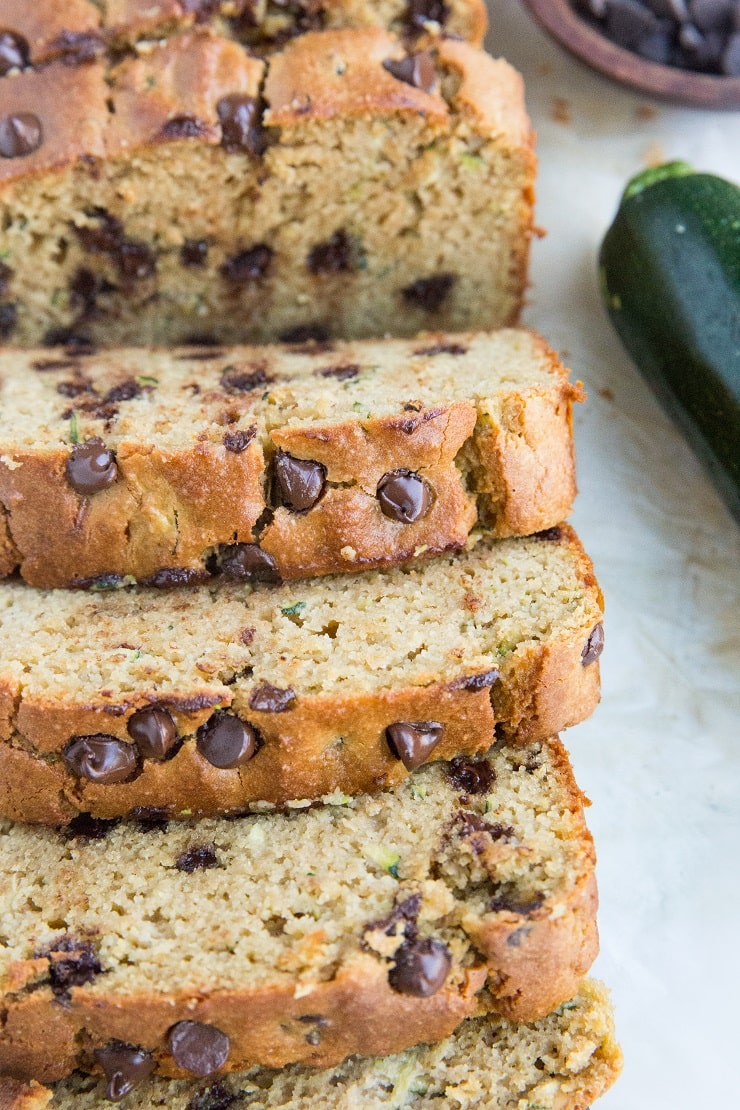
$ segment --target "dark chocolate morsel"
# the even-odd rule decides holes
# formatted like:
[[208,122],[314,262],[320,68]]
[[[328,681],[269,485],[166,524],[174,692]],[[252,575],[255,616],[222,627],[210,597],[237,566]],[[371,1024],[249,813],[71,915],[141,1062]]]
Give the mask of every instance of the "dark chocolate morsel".
[[328,240],[318,243],[309,251],[306,264],[309,270],[314,274],[327,273],[336,273],[348,271],[353,268],[352,243],[348,235],[342,228],[334,232]]
[[443,302],[455,283],[456,275],[449,273],[445,273],[425,278],[421,278],[402,289],[402,296],[406,302],[427,311],[435,311],[440,308]]
[[106,1047],[94,1050],[94,1056],[102,1068],[108,1082],[106,1096],[108,1100],[116,1102],[121,1100],[154,1071],[155,1061],[151,1054],[138,1047],[118,1041],[111,1041]]
[[428,93],[434,90],[437,78],[436,71],[432,57],[427,51],[414,54],[410,54],[400,60],[390,59],[383,61],[383,66],[394,78]]
[[242,453],[246,448],[254,439],[256,435],[256,427],[254,425],[246,429],[239,429],[233,432],[228,432],[224,433],[222,441],[226,449],[233,453]]
[[488,793],[496,778],[495,770],[487,760],[470,760],[463,757],[455,757],[448,766],[448,776],[453,786],[465,794],[484,794]]
[[185,241],[180,249],[180,259],[183,266],[190,268],[198,268],[206,265],[209,247],[207,240],[193,240],[189,239]]
[[198,568],[174,567],[163,567],[152,574],[138,580],[140,585],[150,586],[157,589],[169,589],[192,585],[205,581],[209,577],[207,572]]
[[133,240],[123,240],[118,247],[115,254],[116,265],[122,277],[129,280],[141,280],[154,275],[156,271],[156,258],[151,248],[144,242]]
[[110,785],[126,782],[134,778],[138,770],[137,752],[134,746],[109,735],[101,734],[73,737],[65,746],[62,752],[64,761],[69,769],[76,777],[86,779],[97,784]]
[[273,249],[265,244],[258,244],[234,255],[224,261],[220,268],[221,275],[230,282],[236,285],[242,285],[263,278],[268,272],[274,253]]
[[260,104],[254,97],[236,94],[222,98],[217,105],[217,111],[222,133],[222,144],[228,152],[245,150],[255,156],[262,155],[266,146],[266,138],[261,123],[262,118]]
[[[92,982],[103,970],[91,942],[66,935],[55,942],[46,954],[50,957],[49,976],[52,993],[60,1000],[69,1001],[71,997],[71,988]],[[59,953],[67,953],[61,959]]]
[[95,817],[88,813],[82,812],[72,819],[61,831],[66,839],[103,840],[107,835],[119,822],[118,818],[108,819]]
[[0,31],[0,76],[4,76],[13,69],[22,69],[29,65],[30,58],[30,51],[28,42],[20,35],[10,30]]
[[384,515],[401,523],[413,523],[425,517],[434,501],[431,488],[426,481],[417,474],[405,469],[385,473],[378,484],[376,495]]
[[118,472],[114,452],[108,449],[99,437],[94,437],[81,444],[74,446],[66,464],[66,477],[73,489],[83,496],[89,496],[108,488],[117,480]]
[[281,333],[279,337],[280,341],[287,344],[326,343],[330,337],[330,332],[322,323],[307,323],[294,326]]
[[297,458],[283,451],[277,451],[274,462],[274,495],[276,503],[296,512],[303,512],[312,508],[318,501],[324,492],[326,477],[326,468],[319,462]]
[[229,1037],[215,1026],[193,1021],[181,1021],[170,1028],[167,1036],[171,1053],[177,1066],[200,1078],[213,1074],[222,1068],[228,1057],[230,1046]]
[[425,763],[442,738],[445,726],[435,721],[424,721],[422,722],[397,722],[389,726],[386,731],[386,738],[392,754],[403,763],[407,770],[412,771]]
[[195,845],[179,854],[175,864],[177,870],[190,874],[197,870],[214,868],[220,866],[214,843]]
[[172,118],[165,123],[160,130],[157,139],[168,141],[181,139],[207,137],[210,129],[206,123],[191,115],[183,114]]
[[17,322],[17,306],[13,303],[0,303],[0,341],[10,337],[15,329]]
[[27,112],[0,116],[0,157],[11,159],[30,155],[40,147],[43,141],[43,129],[41,121],[35,114]]
[[584,647],[581,656],[583,666],[587,666],[597,660],[602,653],[604,645],[604,632],[603,625],[600,621],[592,630]]
[[128,721],[127,732],[136,743],[142,758],[164,762],[178,742],[177,727],[172,716],[167,710],[157,706],[149,706],[136,711]]
[[443,0],[408,0],[403,19],[409,30],[413,34],[418,34],[425,30],[426,22],[436,22],[440,27],[444,27],[449,18],[451,9]]
[[234,394],[250,392],[268,384],[272,379],[266,372],[265,365],[257,364],[250,369],[246,369],[242,366],[227,365],[221,373],[220,384],[226,392]]
[[467,692],[476,692],[493,686],[500,676],[500,672],[497,669],[493,668],[490,670],[473,675],[465,676],[456,679],[449,683],[449,689],[454,690],[463,690]]
[[450,970],[452,962],[451,954],[445,944],[432,938],[405,941],[395,952],[395,966],[389,973],[388,978],[390,986],[399,993],[423,998],[432,996],[444,985]]
[[222,550],[220,560],[220,567],[224,576],[232,579],[275,584],[280,582],[280,577],[274,558],[255,544],[235,544],[226,546]]
[[268,682],[264,682],[254,690],[249,699],[249,707],[257,711],[276,713],[287,711],[293,707],[296,699],[295,693],[291,687],[284,689],[276,687]]
[[441,354],[448,354],[454,356],[461,356],[467,353],[468,348],[461,344],[449,342],[443,342],[427,347],[417,349],[413,351],[414,356],[423,357],[429,357]]
[[256,753],[259,747],[259,734],[255,728],[235,715],[226,711],[218,711],[198,729],[196,743],[197,749],[201,756],[218,769],[232,769],[251,759]]

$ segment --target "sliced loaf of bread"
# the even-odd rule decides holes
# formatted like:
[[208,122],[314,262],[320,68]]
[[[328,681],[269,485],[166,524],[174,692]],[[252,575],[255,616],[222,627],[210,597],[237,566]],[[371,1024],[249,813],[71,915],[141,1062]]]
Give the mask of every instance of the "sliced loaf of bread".
[[293,578],[388,565],[463,546],[477,523],[497,536],[527,534],[552,527],[568,515],[575,492],[570,406],[583,395],[541,337],[512,329],[490,333],[427,336],[423,339],[173,352],[127,349],[90,356],[50,358],[48,351],[6,352],[0,380],[0,573],[18,572],[34,586],[107,585],[134,579],[164,583],[194,580],[222,572],[229,578]]
[[174,817],[238,812],[254,806],[304,804],[337,792],[352,795],[397,783],[425,761],[487,751],[493,733],[522,740],[541,738],[588,716],[599,698],[599,656],[603,642],[601,596],[591,564],[572,530],[565,526],[534,537],[477,543],[471,551],[404,568],[279,587],[230,583],[165,592],[132,588],[106,592],[38,591],[19,583],[0,584],[0,813],[18,820],[65,823],[81,811],[108,818],[127,815],[147,806]]
[[351,1054],[382,1055],[443,1037],[483,1007],[517,1020],[535,1020],[575,994],[596,953],[594,857],[580,795],[563,748],[552,740],[514,746],[498,743],[485,758],[433,765],[389,792],[290,813],[141,827],[86,821],[63,831],[0,823],[0,1010],[0,1072],[21,1079],[53,1080],[96,1067],[96,1053],[116,1041],[135,1046],[163,1074],[204,1076],[257,1064],[274,1067],[297,1062],[332,1067]]
[[423,328],[461,330],[515,323],[526,285],[535,162],[519,73],[464,42],[441,39],[432,51],[411,52],[382,28],[312,32],[295,39],[265,61],[248,54],[238,43],[202,31],[178,35],[113,65],[98,62],[72,67],[60,61],[0,81],[0,343],[75,346],[191,342],[258,342],[316,334],[343,336],[413,335]]
[[612,1085],[620,1073],[622,1058],[615,1036],[613,1016],[607,992],[599,982],[585,981],[577,995],[546,1017],[529,1024],[514,1023],[492,1014],[466,1020],[455,1032],[438,1044],[421,1046],[384,1058],[353,1058],[329,1071],[317,1071],[297,1064],[276,1072],[260,1068],[199,1082],[194,1080],[139,1079],[133,1070],[118,1062],[118,1073],[109,1066],[110,1079],[77,1076],[50,1089],[24,1090],[20,1081],[0,1080],[0,1110],[103,1110],[116,1090],[131,1082],[133,1092],[125,1100],[126,1110],[273,1110],[387,1110],[406,1106],[410,1110],[577,1110],[585,1110]]

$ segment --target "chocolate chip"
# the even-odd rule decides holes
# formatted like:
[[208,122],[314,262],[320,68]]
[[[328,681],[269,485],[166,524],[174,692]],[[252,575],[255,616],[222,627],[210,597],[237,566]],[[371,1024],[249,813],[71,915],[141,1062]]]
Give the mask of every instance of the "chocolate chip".
[[178,742],[177,726],[172,716],[167,710],[157,706],[149,706],[136,711],[128,721],[127,732],[136,743],[142,758],[155,760],[159,762],[164,761],[173,754]]
[[229,393],[239,393],[250,392],[263,386],[272,380],[266,372],[265,366],[259,364],[250,369],[245,369],[241,367],[230,365],[224,368],[220,380],[222,388]]
[[295,693],[291,687],[284,689],[276,687],[265,681],[252,692],[249,701],[249,705],[253,710],[274,713],[285,712],[293,707],[296,699]]
[[209,576],[206,571],[196,568],[172,567],[164,567],[150,575],[140,579],[138,584],[158,589],[169,589],[198,584],[206,580]]
[[378,484],[376,495],[382,512],[387,517],[401,523],[413,523],[425,517],[430,510],[433,500],[433,493],[427,482],[416,473],[403,469],[385,473]]
[[101,37],[92,32],[74,32],[65,30],[61,32],[51,44],[52,49],[59,52],[63,64],[70,66],[76,66],[93,62],[105,50],[105,44]]
[[95,591],[105,591],[121,587],[124,582],[123,575],[115,573],[109,573],[90,577],[73,578],[71,584],[73,588],[88,589]]
[[222,441],[226,449],[233,453],[242,453],[254,439],[257,431],[256,426],[252,426],[247,429],[241,429],[234,432],[225,432]]
[[129,812],[129,817],[137,823],[142,832],[148,833],[162,831],[166,830],[169,824],[170,816],[167,809],[154,807],[135,807]]
[[8,291],[13,275],[13,270],[4,262],[0,261],[0,296],[2,296]]
[[467,354],[467,348],[461,344],[455,343],[440,343],[432,346],[418,349],[413,352],[414,356],[435,356],[441,354],[448,354],[454,356],[459,356]]
[[435,311],[440,308],[456,281],[456,275],[449,273],[445,273],[426,278],[418,279],[403,289],[402,294],[404,300],[416,307],[429,311]]
[[443,0],[407,0],[407,5],[402,19],[411,33],[418,34],[425,30],[425,24],[429,22],[435,22],[442,28],[448,21],[451,9]]
[[508,912],[526,916],[534,912],[541,907],[545,900],[544,894],[538,893],[530,899],[523,899],[513,891],[505,891],[495,895],[488,904],[488,912]]
[[206,265],[209,247],[207,240],[186,240],[180,250],[180,257],[182,265],[186,267],[193,268],[202,267]]
[[235,94],[222,98],[217,105],[217,112],[222,132],[222,144],[227,151],[232,152],[244,150],[257,157],[264,153],[266,146],[266,137],[262,125],[262,111],[260,103],[253,97]]
[[214,1026],[194,1021],[181,1021],[170,1028],[167,1035],[170,1050],[177,1066],[199,1077],[204,1077],[212,1074],[222,1068],[228,1058],[230,1043],[227,1035]]
[[541,541],[552,542],[560,542],[563,538],[562,528],[560,526],[556,526],[533,534],[531,538]]
[[[51,989],[56,998],[69,1000],[72,987],[83,985],[90,982],[103,970],[91,943],[66,936],[57,941],[49,951],[50,963],[49,973]],[[53,958],[59,952],[69,952],[68,956],[61,959]]]
[[395,966],[389,973],[388,978],[390,986],[399,993],[423,998],[432,996],[444,985],[452,964],[451,954],[445,944],[432,938],[404,942],[395,953]]
[[255,728],[235,715],[226,711],[218,711],[198,729],[196,743],[199,754],[211,764],[220,769],[232,769],[250,760],[256,753],[260,745],[259,734]]
[[241,285],[264,278],[268,272],[274,255],[273,249],[265,244],[259,244],[242,251],[228,259],[222,264],[219,271],[224,278],[234,284]]
[[288,344],[326,343],[330,337],[330,332],[325,326],[319,323],[309,323],[295,326],[281,333],[279,337],[281,342]]
[[461,689],[467,692],[475,692],[492,686],[500,676],[500,672],[494,668],[489,670],[472,676],[464,676],[449,682],[448,689],[455,690]]
[[151,248],[144,242],[133,240],[122,240],[115,253],[115,262],[122,277],[128,280],[141,280],[153,276],[156,271],[156,257]]
[[89,496],[108,488],[115,482],[119,474],[114,452],[108,449],[100,438],[94,437],[81,444],[74,446],[66,464],[66,474],[67,480],[74,490],[83,496]]
[[30,50],[28,42],[20,34],[7,30],[0,32],[0,77],[4,76],[13,69],[22,69],[29,65],[30,59]]
[[63,830],[63,834],[66,839],[103,840],[113,828],[119,823],[119,819],[106,819],[95,817],[87,813],[80,813],[69,822]]
[[69,769],[76,777],[86,779],[94,783],[106,785],[116,784],[129,781],[136,776],[138,769],[138,761],[135,747],[110,735],[100,734],[93,735],[73,737],[65,746],[62,752],[63,759]]
[[311,460],[299,459],[279,449],[275,457],[273,467],[273,496],[276,504],[284,506],[294,512],[305,512],[312,508],[320,499],[325,489],[326,469],[321,463]]
[[100,254],[114,253],[123,241],[123,228],[121,222],[104,209],[98,207],[88,214],[94,217],[99,221],[97,225],[73,226],[73,230],[84,249],[89,253]]
[[95,274],[89,269],[85,267],[79,267],[69,280],[70,304],[74,311],[84,316],[90,315],[96,307],[98,296],[100,292],[112,290],[112,286],[101,277]]
[[0,303],[0,340],[8,339],[14,332],[17,322],[17,306],[13,303]]
[[428,93],[432,92],[436,86],[437,78],[436,71],[432,57],[428,52],[419,52],[421,53],[410,54],[399,60],[391,59],[383,61],[382,66],[396,79]]
[[447,767],[449,780],[455,788],[466,794],[485,794],[489,792],[496,778],[495,770],[487,760],[475,761],[456,756]]
[[632,48],[644,37],[655,32],[658,26],[658,21],[653,13],[637,0],[610,0],[606,13],[605,32],[610,39],[619,45],[628,49]]
[[390,913],[383,917],[370,922],[365,928],[364,932],[381,931],[390,936],[396,935],[398,924],[403,923],[403,935],[408,939],[414,939],[417,931],[417,919],[420,911],[422,899],[421,894],[417,892],[394,906]]
[[[740,30],[729,36],[721,61],[721,68],[723,73],[727,76],[736,77],[740,76]],[[740,6],[737,13],[740,15]]]
[[43,129],[41,121],[35,114],[26,112],[0,116],[0,157],[11,159],[30,155],[40,147],[43,141]]
[[108,1100],[116,1102],[121,1100],[154,1071],[156,1065],[154,1057],[143,1049],[114,1039],[104,1048],[94,1050],[95,1058],[102,1068],[108,1083],[106,1094]]
[[600,622],[593,628],[583,649],[581,655],[582,665],[585,667],[597,660],[603,651],[604,643],[604,633],[603,624]]
[[425,721],[421,722],[396,722],[386,728],[386,738],[392,754],[403,763],[407,770],[411,771],[424,764],[443,737],[444,726],[438,722]]
[[184,114],[172,118],[165,123],[156,136],[156,140],[165,141],[207,137],[211,131],[206,123],[193,116]]
[[342,381],[354,379],[358,374],[360,370],[360,365],[355,363],[350,364],[325,367],[314,372],[318,375],[327,378],[331,378]]
[[352,243],[348,235],[342,228],[333,233],[328,240],[318,243],[309,251],[306,262],[308,269],[315,274],[321,274],[336,273],[348,271],[353,268],[353,257]]
[[255,544],[235,544],[221,548],[220,563],[220,568],[224,576],[231,579],[276,584],[280,582],[280,577],[274,558]]
[[236,1094],[232,1091],[221,1081],[217,1081],[207,1087],[195,1093],[187,1105],[186,1110],[227,1110],[236,1103],[241,1101],[241,1094]]
[[178,870],[189,874],[201,869],[211,869],[220,866],[214,843],[209,844],[196,845],[182,852],[177,858],[175,865]]
[[689,0],[689,13],[691,21],[702,31],[706,32],[712,30],[729,30],[732,23],[735,5],[733,0]]

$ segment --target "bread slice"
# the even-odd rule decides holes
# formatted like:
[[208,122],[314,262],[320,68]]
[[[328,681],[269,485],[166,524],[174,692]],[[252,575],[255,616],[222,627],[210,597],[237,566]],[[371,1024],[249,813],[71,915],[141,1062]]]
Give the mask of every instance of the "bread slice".
[[408,54],[398,40],[381,28],[306,33],[264,61],[248,54],[238,43],[202,31],[181,34],[112,66],[100,61],[71,68],[60,61],[0,81],[0,342],[24,345],[101,346],[201,341],[260,342],[286,337],[412,335],[424,328],[461,330],[515,323],[525,288],[532,215],[535,162],[519,73],[464,42],[441,39],[433,50]]
[[[128,1110],[253,1110],[346,1110],[350,1107],[377,1110],[403,1106],[416,1110],[516,1110],[537,1107],[541,1110],[584,1110],[610,1087],[621,1071],[622,1056],[615,1038],[613,1017],[607,992],[599,982],[586,980],[577,995],[546,1017],[529,1024],[515,1024],[492,1014],[467,1020],[439,1044],[422,1046],[385,1058],[353,1058],[331,1071],[316,1071],[297,1064],[276,1072],[260,1068],[207,1081],[149,1079],[134,1087],[125,1104]],[[37,1110],[50,1105],[51,1110],[99,1110],[110,1105],[105,1095],[109,1085],[97,1078],[78,1076],[58,1084],[54,1091],[38,1091],[38,1102],[3,1101],[3,1083],[0,1079],[0,1110]]]
[[[257,571],[286,579],[389,565],[463,546],[476,523],[498,536],[527,534],[552,527],[568,515],[575,492],[570,406],[583,395],[542,339],[528,331],[504,330],[500,332],[281,348],[255,347],[208,352],[129,349],[56,360],[43,351],[5,353],[0,384],[0,501],[5,542],[0,542],[0,573],[16,571],[36,586],[111,585],[124,579],[205,579],[210,572],[249,577]],[[92,465],[102,454],[111,462],[108,470]]]
[[[519,746],[498,744],[487,757],[434,765],[384,794],[288,813],[144,827],[86,822],[63,832],[5,823],[0,834],[0,920],[2,924],[0,1073],[46,1081],[94,1066],[93,1051],[116,1039],[153,1054],[161,1074],[205,1074],[259,1064],[276,1068],[295,1062],[332,1067],[351,1054],[382,1055],[445,1036],[483,1005],[518,1021],[540,1018],[576,992],[596,953],[594,858],[581,801],[564,749],[553,739]],[[211,1063],[194,1062],[202,1049]]]
[[275,588],[237,584],[170,591],[117,590],[109,593],[43,592],[16,583],[0,585],[0,813],[20,820],[65,823],[79,812],[114,818],[152,807],[172,817],[238,812],[253,806],[303,804],[331,795],[372,792],[399,781],[423,762],[486,751],[492,732],[522,740],[542,738],[591,714],[600,694],[598,657],[603,643],[601,597],[591,565],[573,532],[565,526],[535,538],[480,542],[469,552],[402,569]]
[[487,22],[484,0],[291,0],[287,3],[274,0],[67,0],[61,5],[58,0],[3,0],[3,33],[11,37],[0,57],[0,76],[15,69],[46,64],[51,60],[62,59],[68,64],[82,64],[112,48],[118,50],[149,40],[157,40],[187,29],[208,27],[261,51],[275,48],[289,39],[310,30],[384,26],[413,44],[428,33],[442,33],[481,45]]

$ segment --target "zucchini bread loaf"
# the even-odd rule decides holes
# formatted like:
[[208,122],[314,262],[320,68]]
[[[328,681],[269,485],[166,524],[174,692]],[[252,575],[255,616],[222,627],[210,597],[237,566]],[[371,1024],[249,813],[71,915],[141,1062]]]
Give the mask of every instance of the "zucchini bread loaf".
[[579,793],[562,746],[551,740],[515,746],[500,743],[482,759],[438,763],[384,794],[289,813],[140,827],[87,820],[62,831],[0,822],[0,1012],[0,1074],[47,1081],[96,1067],[96,1053],[115,1041],[136,1046],[166,1076],[204,1076],[258,1064],[276,1068],[292,1062],[331,1067],[353,1054],[382,1055],[446,1036],[465,1018],[488,1008],[516,1020],[536,1020],[573,995],[596,955],[594,856]]
[[96,62],[72,68],[60,61],[0,81],[0,342],[81,346],[209,341],[245,342],[323,335],[345,336],[412,335],[427,327],[456,330],[515,322],[526,282],[535,162],[519,74],[464,42],[442,39],[432,51],[409,52],[381,28],[307,33],[263,62],[231,40],[196,31],[179,35],[114,65]]
[[325,579],[296,588],[223,584],[223,588],[191,587],[167,593],[125,589],[107,593],[43,592],[14,582],[0,587],[0,813],[18,820],[64,824],[81,811],[104,817],[135,815],[143,806],[175,818],[222,813],[375,791],[401,780],[424,762],[486,751],[493,731],[520,741],[545,737],[590,715],[599,697],[599,656],[603,640],[601,598],[591,564],[571,530],[563,527],[530,539],[480,542],[468,553],[404,569]]
[[36,586],[111,585],[123,581],[183,582],[222,572],[228,577],[285,579],[386,565],[463,546],[476,523],[498,536],[533,533],[554,526],[569,513],[575,490],[570,406],[583,395],[542,339],[526,331],[506,330],[488,334],[428,335],[422,339],[177,352],[130,349],[53,359],[44,351],[6,353],[0,377],[0,573],[19,573]]
[[289,39],[310,30],[374,26],[385,27],[412,43],[423,36],[442,32],[481,45],[487,22],[484,0],[63,0],[3,0],[0,27],[0,76],[60,58],[68,64],[85,64],[110,49],[117,50],[137,44],[142,39],[159,39],[190,28],[208,26],[257,50],[272,49]]
[[107,1067],[112,1079],[76,1076],[58,1084],[53,1092],[36,1085],[34,1090],[17,1081],[0,1079],[0,1110],[103,1110],[117,1091],[135,1084],[125,1103],[127,1110],[326,1110],[385,1110],[407,1106],[411,1110],[540,1110],[584,1110],[610,1087],[621,1070],[621,1053],[615,1040],[613,1017],[607,993],[600,983],[586,980],[577,995],[546,1017],[530,1024],[516,1024],[493,1014],[468,1019],[451,1035],[438,1044],[420,1046],[386,1058],[353,1058],[330,1071],[318,1071],[294,1064],[277,1073],[261,1068],[204,1081],[145,1078],[137,1083],[136,1067],[126,1067],[127,1057],[118,1057]]

